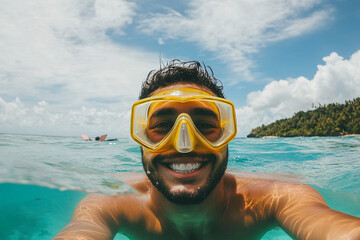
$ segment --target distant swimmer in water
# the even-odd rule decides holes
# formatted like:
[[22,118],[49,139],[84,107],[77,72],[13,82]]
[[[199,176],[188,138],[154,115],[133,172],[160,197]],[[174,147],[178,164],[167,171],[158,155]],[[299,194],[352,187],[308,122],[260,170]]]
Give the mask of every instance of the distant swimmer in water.
[[[101,137],[97,136],[96,138],[95,136],[95,141],[104,141],[106,139],[107,135],[102,135]],[[80,136],[86,141],[92,141],[87,135],[83,134]]]
[[[117,138],[107,139],[106,140],[107,134],[104,135],[95,137],[95,141],[115,141],[119,140]],[[82,138],[86,141],[93,141],[86,135],[85,134],[81,135]]]
[[233,103],[225,99],[220,84],[210,68],[204,67],[198,62],[181,62],[175,59],[162,69],[150,73],[142,86],[139,100],[133,104],[130,130],[131,136],[141,147],[142,163],[146,174],[119,175],[125,182],[137,189],[138,193],[115,195],[88,194],[78,205],[74,212],[71,222],[56,236],[54,240],[79,239],[112,239],[119,231],[130,239],[155,239],[159,240],[202,239],[211,240],[216,239],[260,239],[269,230],[280,227],[295,239],[317,240],[332,239],[360,240],[360,218],[336,211],[328,207],[321,195],[313,188],[305,184],[262,179],[251,176],[245,177],[234,171],[226,170],[228,159],[228,144],[236,135],[235,109]]

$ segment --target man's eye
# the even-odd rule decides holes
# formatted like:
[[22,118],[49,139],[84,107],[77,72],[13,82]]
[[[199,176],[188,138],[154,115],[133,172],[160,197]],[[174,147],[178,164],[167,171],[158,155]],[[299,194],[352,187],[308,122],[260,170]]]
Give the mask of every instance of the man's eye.
[[199,122],[194,124],[196,125],[196,126],[200,132],[204,133],[204,132],[206,133],[210,131],[215,130],[217,128],[216,124],[208,122]]
[[160,122],[153,124],[154,125],[150,128],[153,130],[157,132],[161,132],[160,133],[171,131],[170,130],[172,127],[172,123],[167,121],[163,121],[165,122]]

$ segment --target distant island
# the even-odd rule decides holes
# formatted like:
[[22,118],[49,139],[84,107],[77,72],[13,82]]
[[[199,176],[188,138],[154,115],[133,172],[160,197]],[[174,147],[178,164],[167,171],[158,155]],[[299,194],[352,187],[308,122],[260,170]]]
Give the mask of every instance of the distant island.
[[360,97],[349,101],[347,101],[343,104],[335,103],[327,105],[319,105],[316,109],[307,111],[308,112],[301,111],[297,113],[291,118],[278,120],[268,125],[263,125],[252,130],[247,137],[295,137],[304,136],[308,137],[315,136],[341,136],[355,134],[360,134]]

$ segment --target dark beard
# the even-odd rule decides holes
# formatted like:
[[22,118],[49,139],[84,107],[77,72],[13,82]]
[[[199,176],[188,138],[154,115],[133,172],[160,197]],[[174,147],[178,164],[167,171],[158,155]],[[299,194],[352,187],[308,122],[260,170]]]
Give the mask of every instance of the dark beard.
[[[171,202],[177,204],[183,205],[198,204],[208,197],[211,192],[216,186],[224,175],[227,166],[228,158],[228,148],[226,151],[226,156],[222,161],[220,166],[207,177],[206,185],[197,190],[192,193],[184,191],[170,192],[170,189],[166,186],[164,182],[153,167],[147,167],[144,161],[143,152],[141,148],[143,167],[149,179],[154,186]],[[179,156],[191,158],[194,157],[200,157],[205,159],[210,160],[210,164],[214,165],[216,161],[216,155],[211,153],[205,154],[201,154],[192,152],[184,154],[180,153],[177,153],[169,155],[158,155],[152,159],[153,164],[156,166],[159,161],[165,158],[169,158]]]

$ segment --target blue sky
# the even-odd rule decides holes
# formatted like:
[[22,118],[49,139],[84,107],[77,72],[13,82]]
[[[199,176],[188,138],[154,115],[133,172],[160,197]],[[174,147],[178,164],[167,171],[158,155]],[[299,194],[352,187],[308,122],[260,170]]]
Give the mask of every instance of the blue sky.
[[55,0],[51,1],[43,0],[26,1],[16,0],[4,0],[0,9],[0,132],[16,133],[78,136],[83,133],[94,136],[106,133],[112,137],[128,137],[128,133],[131,104],[136,100],[140,86],[149,71],[158,68],[160,58],[165,62],[170,59],[197,60],[211,66],[216,75],[224,84],[226,97],[236,104],[239,136],[245,136],[254,127],[293,115],[297,111],[311,109],[312,105],[344,101],[360,96],[360,2],[356,0],[244,0],[240,1],[230,0],[154,1],[134,0]]

